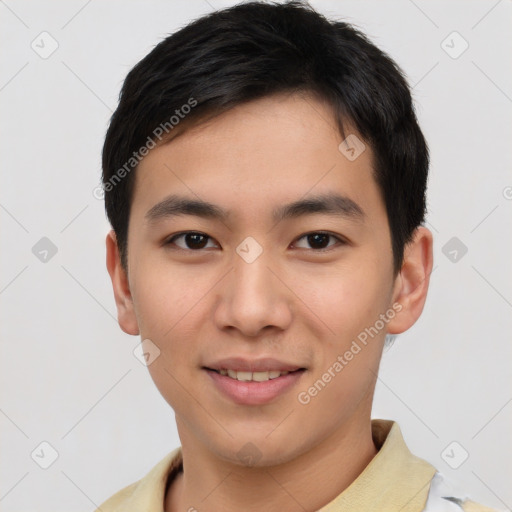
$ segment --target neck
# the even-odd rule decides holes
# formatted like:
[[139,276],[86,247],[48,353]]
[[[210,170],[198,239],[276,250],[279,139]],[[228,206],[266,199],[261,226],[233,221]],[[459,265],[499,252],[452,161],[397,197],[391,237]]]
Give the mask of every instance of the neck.
[[229,512],[234,511],[286,510],[291,512],[309,510],[317,510],[331,501],[348,487],[366,467],[377,453],[372,437],[369,414],[364,420],[339,430],[305,453],[284,464],[262,467],[245,467],[228,462],[218,457],[185,432],[180,432],[184,470],[174,481],[166,497],[165,512],[204,510]]

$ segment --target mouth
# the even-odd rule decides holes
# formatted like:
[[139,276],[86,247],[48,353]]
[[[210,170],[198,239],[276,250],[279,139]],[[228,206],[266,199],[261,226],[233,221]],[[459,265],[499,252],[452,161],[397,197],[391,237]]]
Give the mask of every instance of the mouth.
[[224,398],[235,404],[248,406],[265,405],[284,398],[292,389],[297,386],[302,376],[306,372],[305,368],[286,369],[280,370],[276,369],[266,370],[260,368],[256,371],[249,371],[245,369],[202,367],[213,384],[213,389]]

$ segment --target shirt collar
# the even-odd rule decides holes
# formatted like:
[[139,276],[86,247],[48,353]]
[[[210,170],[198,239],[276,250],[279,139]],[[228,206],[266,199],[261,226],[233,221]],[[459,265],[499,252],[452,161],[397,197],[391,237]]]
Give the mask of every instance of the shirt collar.
[[437,470],[427,462],[413,455],[406,446],[400,429],[397,423],[389,420],[372,420],[372,434],[374,443],[379,451],[354,482],[332,501],[321,508],[319,512],[361,511],[378,510],[382,512],[415,512],[422,511],[426,503],[431,481]]

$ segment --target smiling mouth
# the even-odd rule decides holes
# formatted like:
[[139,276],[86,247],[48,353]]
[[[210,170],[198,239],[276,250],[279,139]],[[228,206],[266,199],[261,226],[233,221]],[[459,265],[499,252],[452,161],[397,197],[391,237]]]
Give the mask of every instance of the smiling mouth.
[[292,373],[296,373],[304,371],[304,367],[293,371],[277,371],[279,370],[253,372],[232,370],[233,369],[223,369],[217,370],[209,368],[204,369],[214,372],[231,379],[246,382],[263,382],[275,379]]

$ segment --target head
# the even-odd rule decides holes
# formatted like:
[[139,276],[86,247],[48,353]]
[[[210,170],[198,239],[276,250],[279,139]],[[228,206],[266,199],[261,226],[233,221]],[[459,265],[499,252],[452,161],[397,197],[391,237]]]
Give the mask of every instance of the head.
[[[107,215],[113,228],[107,237],[107,264],[113,284],[122,330],[149,341],[159,355],[148,367],[155,383],[175,411],[181,438],[192,438],[225,459],[240,460],[239,450],[250,441],[262,452],[260,464],[273,464],[291,459],[328,438],[360,427],[368,418],[385,335],[406,331],[422,313],[432,264],[432,236],[423,226],[429,153],[414,113],[409,87],[397,65],[350,24],[327,20],[305,4],[247,3],[206,15],[162,41],[129,72],[108,130],[103,151],[103,179]],[[274,397],[247,398],[251,383],[230,397],[216,385],[222,370],[277,370],[296,369],[287,388]],[[293,409],[293,421],[283,421],[284,413]]]

